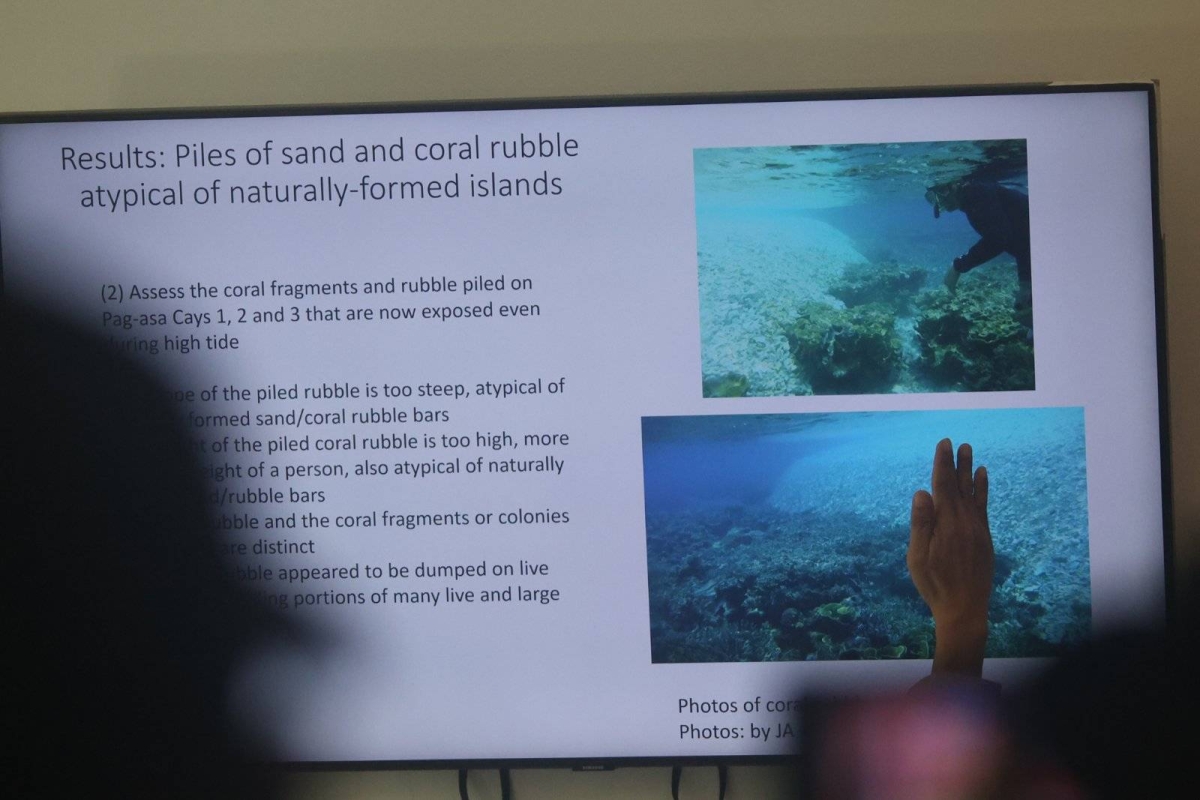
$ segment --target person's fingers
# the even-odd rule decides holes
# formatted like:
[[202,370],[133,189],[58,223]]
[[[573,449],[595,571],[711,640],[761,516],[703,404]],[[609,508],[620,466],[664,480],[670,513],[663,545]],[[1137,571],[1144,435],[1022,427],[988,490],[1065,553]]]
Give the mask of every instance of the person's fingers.
[[928,550],[929,542],[933,535],[934,519],[934,506],[932,496],[926,490],[919,490],[913,495],[910,518],[910,539],[908,555],[909,566],[911,570],[915,558],[919,564]]
[[976,504],[984,516],[984,520],[987,521],[988,481],[988,475],[986,467],[981,466],[975,471],[974,486],[974,495]]
[[958,447],[957,467],[958,485],[959,493],[964,497],[970,498],[973,494],[972,476],[973,472],[973,456],[972,449],[969,443],[963,443]]
[[940,503],[943,499],[957,492],[957,477],[955,469],[952,442],[947,438],[939,442],[935,451],[932,479],[932,494],[935,502]]

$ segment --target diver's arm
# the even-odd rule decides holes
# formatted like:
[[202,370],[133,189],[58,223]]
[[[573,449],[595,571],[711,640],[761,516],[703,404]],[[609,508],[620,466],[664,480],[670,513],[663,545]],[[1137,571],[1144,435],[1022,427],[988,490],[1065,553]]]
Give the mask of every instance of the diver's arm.
[[[1006,202],[1006,197],[1011,194],[1024,199],[1019,193],[990,183],[970,183],[963,188],[960,197],[961,209],[966,214],[971,225],[983,240],[987,240],[997,243],[1003,249],[1013,242],[1015,233],[1013,214],[1018,212],[1010,202]],[[1024,217],[1028,217],[1027,210]]]
[[953,296],[956,292],[957,283],[962,274],[1002,253],[1004,248],[996,244],[991,240],[985,238],[980,240],[965,254],[954,259],[943,280],[944,284]]
[[1000,255],[1005,250],[1002,241],[988,237],[983,237],[963,255],[955,259],[953,263],[953,269],[960,274],[968,271]]
[[[957,271],[956,266],[952,265],[947,271],[944,277],[943,282],[949,292],[953,296],[956,292],[956,288],[961,274]],[[956,259],[955,264],[957,263],[958,259]]]
[[954,261],[955,270],[964,273],[998,256],[1013,247],[1016,241],[1014,222],[1010,215],[1014,211],[1004,201],[1006,192],[1023,198],[1023,195],[990,183],[985,184],[971,183],[963,188],[961,196],[961,207],[980,238],[967,252]]

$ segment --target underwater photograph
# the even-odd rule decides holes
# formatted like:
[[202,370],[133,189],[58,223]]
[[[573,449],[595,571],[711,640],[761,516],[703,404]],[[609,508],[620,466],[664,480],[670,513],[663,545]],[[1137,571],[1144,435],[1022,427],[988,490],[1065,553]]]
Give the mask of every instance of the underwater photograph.
[[773,396],[1034,390],[1034,350],[1026,141],[1000,140],[696,149],[694,163],[703,397]]
[[736,662],[931,658],[933,619],[913,585],[906,566],[911,500],[916,489],[929,488],[935,445],[944,437],[973,445],[975,465],[988,467],[989,519],[996,553],[987,658],[1054,656],[1084,640],[1091,630],[1091,605],[1084,416],[1082,407],[984,410],[652,417],[642,419],[651,655],[654,663]]

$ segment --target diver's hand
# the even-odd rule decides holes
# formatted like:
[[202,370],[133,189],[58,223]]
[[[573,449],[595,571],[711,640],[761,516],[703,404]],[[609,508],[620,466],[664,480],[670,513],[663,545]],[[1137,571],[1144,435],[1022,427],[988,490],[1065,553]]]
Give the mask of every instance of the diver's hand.
[[958,259],[956,259],[945,275],[944,279],[944,283],[952,297],[955,293],[957,284],[961,275],[957,269]]
[[988,631],[987,617],[994,572],[994,552],[987,516],[988,479],[986,469],[981,467],[972,474],[972,449],[966,442],[960,446],[956,468],[951,441],[945,438],[936,447],[932,478],[932,494],[921,489],[913,496],[907,565],[917,590],[932,612],[935,625],[935,648],[932,672],[977,676],[982,674],[983,655]]

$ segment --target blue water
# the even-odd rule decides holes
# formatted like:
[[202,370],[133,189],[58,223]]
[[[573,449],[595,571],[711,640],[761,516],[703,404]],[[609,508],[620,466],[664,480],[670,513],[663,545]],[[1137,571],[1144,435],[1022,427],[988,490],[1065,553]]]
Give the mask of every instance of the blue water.
[[[1081,407],[987,410],[644,418],[643,423],[645,488],[652,633],[655,661],[778,660],[809,658],[876,657],[882,648],[906,647],[904,657],[922,657],[922,638],[929,633],[927,611],[913,590],[903,563],[913,491],[929,487],[933,448],[942,437],[972,443],[976,465],[987,465],[990,478],[989,516],[998,563],[989,656],[1047,655],[1081,639],[1091,623],[1084,415]],[[838,626],[818,614],[821,606],[837,602],[852,608],[855,624]],[[832,637],[813,650],[813,635]]]
[[936,219],[924,195],[928,186],[974,176],[998,180],[1027,192],[1027,174],[1023,160],[996,165],[984,150],[988,142],[956,141],[829,146],[698,149],[695,155],[696,204],[701,250],[705,249],[706,234],[719,228],[721,218],[752,212],[783,221],[798,216],[824,221],[848,236],[868,260],[915,261],[944,268],[979,238],[962,213],[947,213]]
[[[785,329],[810,301],[842,306],[828,291],[848,268],[892,263],[925,270],[925,289],[936,291],[955,257],[962,255],[980,238],[961,211],[945,211],[936,219],[924,193],[929,186],[963,178],[998,181],[1028,193],[1024,141],[1004,140],[814,146],[698,149],[694,158],[703,369],[706,377],[735,373],[749,377],[752,395],[808,394],[812,389],[802,370],[798,373],[785,340]],[[915,375],[904,374],[877,391],[945,391],[954,389]],[[1015,279],[1015,261],[1004,254],[979,269]],[[909,340],[911,325],[901,319],[897,329]],[[897,307],[899,317],[911,315],[911,308]],[[909,358],[918,351],[911,345],[907,350]]]
[[784,474],[802,458],[815,458],[824,449],[836,445],[853,432],[837,422],[838,415],[739,415],[735,416],[653,417],[643,419],[645,488],[647,509],[668,514],[683,510],[715,509],[767,500]]

